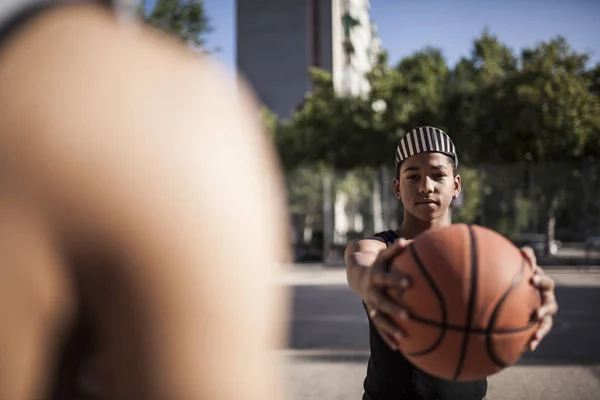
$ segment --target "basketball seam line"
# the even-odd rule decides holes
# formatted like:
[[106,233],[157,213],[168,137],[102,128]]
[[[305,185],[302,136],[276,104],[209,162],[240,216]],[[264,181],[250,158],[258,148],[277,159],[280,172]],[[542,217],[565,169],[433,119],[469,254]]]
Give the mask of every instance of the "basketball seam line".
[[[431,276],[429,274],[424,264],[421,260],[413,244],[411,242],[409,249],[419,269],[424,276],[429,285],[439,300],[441,308],[441,314],[442,325],[445,327],[447,324],[447,307],[442,293]],[[441,332],[436,341],[428,348],[415,352],[409,353],[406,355],[413,357],[423,356],[432,352],[442,343],[446,333],[446,329],[444,328]]]
[[470,235],[471,274],[469,296],[469,300],[467,310],[466,328],[463,335],[463,339],[457,367],[453,380],[457,380],[461,373],[465,362],[467,349],[472,328],[473,317],[475,304],[475,297],[477,293],[478,268],[477,245],[472,227],[468,224],[469,237]]
[[[522,262],[520,270],[509,288],[500,299],[497,303],[490,317],[488,325],[488,332],[486,335],[486,347],[490,358],[498,367],[504,368],[509,366],[501,360],[498,356],[494,350],[492,341],[491,332],[492,331],[499,313],[501,307],[508,297],[509,295],[518,284],[521,280],[523,276],[525,267],[525,260],[522,256]],[[534,324],[531,322],[529,328]]]
[[[498,335],[505,335],[517,333],[525,331],[533,327],[536,323],[531,321],[529,324],[523,327],[515,328],[489,329],[487,328],[471,327],[470,332],[476,334],[486,334],[488,333]],[[421,317],[413,313],[409,316],[412,321],[419,323],[453,331],[460,332],[464,332],[468,330],[464,326],[451,324],[447,323],[446,324],[436,321]]]

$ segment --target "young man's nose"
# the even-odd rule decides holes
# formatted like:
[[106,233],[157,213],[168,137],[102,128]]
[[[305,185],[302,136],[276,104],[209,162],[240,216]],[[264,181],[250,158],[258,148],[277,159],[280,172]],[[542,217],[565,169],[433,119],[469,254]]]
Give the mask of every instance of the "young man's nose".
[[425,177],[421,182],[419,186],[419,193],[422,194],[428,194],[433,192],[433,182],[430,177]]

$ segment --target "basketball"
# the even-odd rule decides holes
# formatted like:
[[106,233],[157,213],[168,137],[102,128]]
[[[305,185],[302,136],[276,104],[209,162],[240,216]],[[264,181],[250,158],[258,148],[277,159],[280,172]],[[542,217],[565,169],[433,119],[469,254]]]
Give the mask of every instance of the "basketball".
[[432,229],[418,236],[391,264],[391,269],[410,275],[412,285],[402,295],[389,291],[391,297],[407,307],[410,313],[409,321],[399,321],[406,331],[407,337],[400,341],[400,350],[408,360],[420,369],[435,377],[457,381],[470,381],[485,378],[517,362],[538,325],[533,320],[534,312],[541,304],[541,294],[531,283],[533,268],[517,247],[499,233],[483,227],[463,224],[456,224],[446,227]]

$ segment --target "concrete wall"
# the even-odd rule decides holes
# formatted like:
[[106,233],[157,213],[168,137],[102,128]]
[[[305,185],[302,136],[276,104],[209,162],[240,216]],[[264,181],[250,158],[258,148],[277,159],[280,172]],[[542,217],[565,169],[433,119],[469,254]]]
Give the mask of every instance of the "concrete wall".
[[237,0],[237,64],[239,73],[246,78],[253,87],[262,103],[269,107],[279,116],[285,118],[291,116],[291,112],[300,104],[305,94],[310,88],[308,78],[308,70],[310,62],[310,53],[308,29],[309,11],[306,0]]

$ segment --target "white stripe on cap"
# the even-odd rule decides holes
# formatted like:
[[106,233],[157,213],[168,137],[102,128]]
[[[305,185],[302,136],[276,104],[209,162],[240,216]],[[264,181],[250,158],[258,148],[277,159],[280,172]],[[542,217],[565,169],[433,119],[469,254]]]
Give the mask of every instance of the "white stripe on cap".
[[425,140],[424,131],[423,133],[423,128],[419,128],[419,134],[422,146],[423,149],[427,149],[429,148],[426,143]]
[[439,141],[438,134],[435,128],[432,128],[435,145],[433,149],[436,151],[441,151],[441,149]]
[[406,142],[403,140],[401,143],[403,152],[402,155],[402,159],[406,159],[408,156],[406,145]]
[[410,134],[412,134],[412,138],[415,145],[415,154],[417,154],[421,152],[419,141],[419,139],[417,135],[417,130],[415,130]]
[[445,139],[440,130],[436,128],[435,127],[436,134],[439,140],[439,145],[440,143],[439,150],[440,151],[445,152],[446,150],[446,146]]
[[408,145],[409,153],[407,156],[407,158],[414,155],[415,154],[413,150],[412,142],[410,133],[406,135]]
[[427,136],[429,148],[434,148],[432,141],[431,132],[429,127],[426,127]]
[[441,152],[452,156],[457,164],[458,162],[455,147],[451,139],[446,133],[439,129],[434,127],[427,126],[417,128],[407,133],[400,141],[396,150],[396,164],[400,163],[407,158],[423,152]]

